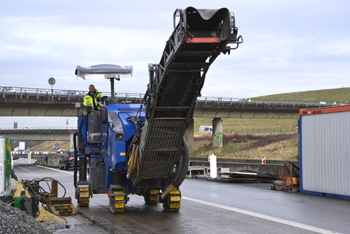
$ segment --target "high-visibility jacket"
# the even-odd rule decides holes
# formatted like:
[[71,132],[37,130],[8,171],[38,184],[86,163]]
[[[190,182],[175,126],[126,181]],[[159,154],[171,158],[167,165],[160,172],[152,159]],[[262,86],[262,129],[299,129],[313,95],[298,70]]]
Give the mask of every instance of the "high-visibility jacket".
[[99,97],[103,97],[102,93],[98,92],[99,91],[95,89],[95,92],[93,96],[90,92],[88,94],[84,96],[84,100],[83,105],[86,106],[91,106],[93,110],[99,110],[100,108],[100,107],[97,102],[97,98]]

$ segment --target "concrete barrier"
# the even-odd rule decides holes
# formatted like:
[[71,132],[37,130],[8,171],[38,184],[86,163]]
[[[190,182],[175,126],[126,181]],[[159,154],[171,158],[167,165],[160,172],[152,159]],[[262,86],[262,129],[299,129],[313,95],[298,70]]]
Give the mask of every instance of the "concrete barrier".
[[[32,154],[31,157],[32,159],[36,159],[36,161],[34,164],[34,165],[38,165],[51,167],[58,168],[60,159],[64,155],[62,154],[58,154],[54,153],[56,154]],[[28,158],[28,155],[24,154],[19,154],[17,155],[12,155],[14,156],[12,157],[17,156],[20,158]]]
[[[218,158],[217,165],[218,168],[229,168],[230,173],[231,172],[237,172],[241,170],[250,170],[264,172],[273,175],[275,178],[280,179],[280,168],[285,164],[289,162],[290,161],[274,160],[268,160],[266,164],[261,164],[261,160],[238,159],[222,159]],[[209,167],[209,162],[207,158],[190,158],[190,166],[196,166]]]
[[62,156],[62,154],[57,154],[59,155],[50,155],[47,157],[47,161],[45,158],[45,162],[46,160],[47,162],[46,166],[51,167],[57,167],[59,166],[59,162]]

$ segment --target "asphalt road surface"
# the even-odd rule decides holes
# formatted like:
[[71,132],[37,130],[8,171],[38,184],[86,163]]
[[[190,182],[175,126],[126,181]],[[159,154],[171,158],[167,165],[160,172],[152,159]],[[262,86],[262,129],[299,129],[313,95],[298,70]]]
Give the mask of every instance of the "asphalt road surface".
[[204,233],[208,234],[215,233],[279,233],[297,234],[308,233],[350,233],[350,200],[345,200],[290,192],[269,190],[270,183],[237,183],[210,181],[205,179],[186,179],[180,188],[182,194],[181,209],[178,213],[163,212],[162,204],[154,205],[146,205],[142,196],[131,195],[124,214],[113,214],[109,212],[107,195],[103,194],[94,195],[90,200],[89,208],[78,208],[74,198],[73,171],[65,171],[57,169],[31,165],[15,161],[15,171],[19,181],[37,178],[52,177],[62,183],[67,188],[67,196],[71,196],[74,204],[78,210],[78,214],[73,216],[65,217],[70,228],[58,231],[56,233],[147,233],[194,233]]

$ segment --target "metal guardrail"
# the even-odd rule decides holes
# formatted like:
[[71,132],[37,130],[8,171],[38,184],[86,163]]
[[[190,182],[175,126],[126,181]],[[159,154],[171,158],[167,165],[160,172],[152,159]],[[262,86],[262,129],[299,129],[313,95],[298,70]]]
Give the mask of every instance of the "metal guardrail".
[[[37,100],[42,99],[43,97],[47,99],[60,101],[61,100],[68,100],[75,99],[82,100],[84,96],[88,93],[88,91],[74,90],[52,89],[37,88],[19,87],[0,86],[0,97],[5,98],[3,99],[12,97],[16,99],[26,99],[33,98]],[[135,93],[128,93],[116,92],[115,95],[116,99],[119,99],[123,101],[127,101],[129,100],[135,102],[141,103],[145,94]],[[112,92],[101,92],[106,96],[110,97]]]
[[298,132],[298,126],[294,125],[292,126],[288,126],[272,128],[254,128],[250,129],[246,128],[236,129],[228,130],[223,132],[225,135],[225,133],[238,134],[244,134],[248,135],[249,134],[254,135],[258,135],[262,134],[266,135],[270,134],[271,135],[275,134],[290,133]]
[[[228,131],[224,131],[224,133],[239,134],[274,134],[279,133],[279,134],[283,133],[296,132],[298,131],[298,126],[294,125],[290,126],[287,126],[275,128],[261,128],[243,129],[245,128],[238,129],[240,128],[230,130]],[[5,131],[9,131],[13,132],[18,131],[24,132],[23,131],[62,131],[74,132],[78,130],[76,128],[58,127],[30,127],[18,128],[9,127],[5,128],[0,128],[0,133]]]
[[[349,101],[323,101],[295,100],[276,100],[270,99],[248,98],[217,97],[202,96],[197,98],[197,103],[201,106],[205,106],[209,105],[214,106],[238,106],[236,105],[245,106],[259,106],[263,105],[270,106],[277,106],[300,107],[305,108],[310,107],[310,108],[331,106],[348,105]],[[26,99],[33,98],[38,100],[45,96],[48,99],[57,101],[64,100],[82,100],[84,96],[88,93],[88,91],[55,89],[33,88],[24,87],[0,86],[0,95],[3,99],[12,97],[16,99]],[[138,93],[130,93],[116,92],[115,97],[118,102],[142,103],[143,101],[144,94]],[[102,91],[103,95],[110,97],[112,92],[106,92]]]

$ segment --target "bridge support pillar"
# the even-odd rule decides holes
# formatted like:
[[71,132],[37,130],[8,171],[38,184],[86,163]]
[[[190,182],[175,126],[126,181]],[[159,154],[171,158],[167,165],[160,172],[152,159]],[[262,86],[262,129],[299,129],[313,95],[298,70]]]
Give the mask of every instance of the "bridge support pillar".
[[213,130],[212,134],[213,138],[213,148],[219,148],[223,147],[223,120],[220,118],[214,118],[212,122]]
[[194,150],[194,120],[192,119],[186,131],[185,130],[185,134],[184,137],[188,144],[189,150],[189,154],[192,154]]
[[74,133],[70,133],[69,137],[70,143],[70,149],[68,150],[74,149]]

